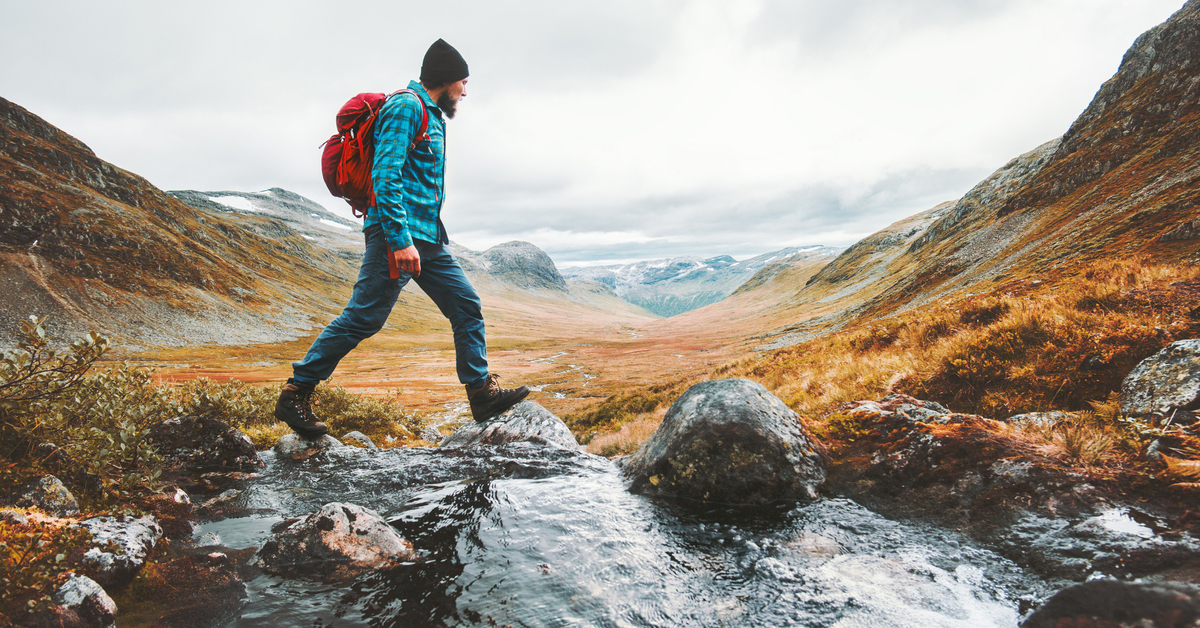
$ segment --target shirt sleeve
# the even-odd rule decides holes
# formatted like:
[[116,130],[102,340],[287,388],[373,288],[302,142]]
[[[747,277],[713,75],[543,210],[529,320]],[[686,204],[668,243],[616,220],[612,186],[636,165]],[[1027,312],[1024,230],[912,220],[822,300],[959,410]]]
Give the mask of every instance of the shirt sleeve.
[[415,94],[403,93],[390,98],[382,109],[374,127],[375,143],[372,177],[375,195],[375,205],[372,211],[382,227],[391,250],[396,251],[412,246],[412,239],[408,226],[408,212],[404,202],[402,174],[409,149],[421,121],[421,106]]

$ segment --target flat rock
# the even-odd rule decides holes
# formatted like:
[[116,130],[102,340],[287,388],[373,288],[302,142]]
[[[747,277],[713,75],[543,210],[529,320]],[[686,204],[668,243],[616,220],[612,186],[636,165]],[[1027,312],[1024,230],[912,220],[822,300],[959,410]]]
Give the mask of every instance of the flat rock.
[[391,567],[416,558],[411,544],[405,539],[375,511],[350,503],[330,503],[307,517],[280,529],[256,554],[251,563],[268,572],[278,575],[307,577],[314,576],[336,580],[351,578],[364,572]]
[[346,446],[332,436],[326,434],[317,439],[307,439],[297,434],[293,433],[283,436],[273,447],[273,451],[281,458],[297,461],[304,460],[327,450]]
[[144,516],[139,518],[102,516],[85,520],[73,526],[85,529],[92,534],[91,547],[84,553],[84,561],[88,575],[106,588],[121,587],[129,583],[143,566],[149,553],[163,536],[163,531],[153,516]]
[[374,443],[370,437],[358,431],[352,431],[343,435],[343,439],[348,439],[353,441],[362,447],[368,449],[378,449],[378,446]]
[[1129,416],[1148,416],[1153,415],[1168,416],[1178,411],[1188,412],[1200,410],[1200,339],[1179,340],[1137,365],[1122,383],[1122,414]]
[[446,449],[468,447],[474,445],[491,445],[496,446],[514,442],[529,442],[577,450],[579,446],[574,436],[561,419],[533,401],[522,401],[506,412],[485,423],[469,423],[463,426],[442,440],[441,447]]
[[1200,620],[1200,591],[1182,584],[1139,584],[1106,580],[1098,580],[1073,586],[1057,593],[1023,623],[1022,628],[1056,628],[1060,627],[1081,628],[1179,628],[1196,625]]
[[25,484],[18,488],[10,497],[7,505],[23,508],[36,508],[57,517],[69,516],[80,512],[78,500],[56,476],[48,475]]
[[167,467],[174,472],[187,477],[193,477],[212,472],[252,472],[265,466],[247,435],[226,423],[207,417],[179,417],[164,421],[150,429],[149,439],[163,456]]
[[623,472],[633,481],[629,490],[640,494],[682,497],[706,501],[751,505],[785,501],[815,499],[826,474],[827,456],[825,447],[808,432],[795,412],[759,384],[744,378],[701,382],[693,386],[671,406],[658,429],[634,455],[622,460]]

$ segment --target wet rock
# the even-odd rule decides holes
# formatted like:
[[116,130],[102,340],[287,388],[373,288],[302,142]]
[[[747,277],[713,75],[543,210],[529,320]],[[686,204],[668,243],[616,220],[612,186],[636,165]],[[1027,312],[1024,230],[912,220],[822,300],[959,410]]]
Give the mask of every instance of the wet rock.
[[177,540],[190,538],[194,531],[191,521],[193,517],[193,506],[190,496],[180,488],[174,487],[160,493],[153,495],[146,501],[146,505],[150,512],[155,518],[167,538]]
[[1186,414],[1200,410],[1200,339],[1190,339],[1176,342],[1142,362],[1129,373],[1122,385],[1122,414],[1129,416],[1148,416],[1155,415],[1166,417],[1181,413]]
[[376,512],[357,505],[345,503],[331,503],[305,518],[279,531],[258,552],[251,563],[268,572],[279,575],[298,577],[317,576],[335,580],[349,578],[368,571],[390,567],[416,558],[411,544],[406,540]]
[[119,518],[104,516],[85,520],[73,526],[85,529],[92,534],[93,538],[84,556],[87,574],[106,588],[119,588],[129,583],[143,566],[149,553],[163,536],[163,532],[153,516]]
[[224,552],[209,552],[176,559],[165,563],[149,565],[122,599],[137,600],[138,607],[130,608],[124,603],[123,623],[142,625],[141,619],[151,620],[149,625],[155,628],[213,628],[229,625],[238,618],[246,596],[246,588],[238,574],[234,560]]
[[23,625],[32,627],[79,628],[110,628],[116,625],[117,606],[113,600],[97,582],[85,576],[73,575],[52,596],[53,606],[47,611],[32,618]]
[[345,446],[335,438],[327,434],[317,439],[309,440],[294,433],[283,436],[272,448],[278,457],[295,461],[301,461],[328,450]]
[[468,447],[474,445],[501,445],[514,442],[528,442],[578,450],[579,445],[567,426],[556,416],[535,402],[529,401],[522,401],[506,412],[486,423],[469,422],[441,441],[441,447],[447,449]]
[[257,473],[238,472],[214,473],[201,474],[198,482],[198,486],[209,492],[222,491],[234,486],[242,486],[246,481],[259,477]]
[[57,517],[63,517],[79,513],[79,506],[75,497],[57,477],[48,475],[25,484],[14,491],[7,501],[7,505],[22,508],[35,508]]
[[0,522],[2,522],[17,525],[28,525],[28,518],[22,513],[12,510],[0,510]]
[[1200,620],[1200,591],[1182,584],[1138,584],[1104,580],[1098,580],[1074,586],[1057,593],[1023,623],[1022,628],[1182,628],[1196,625]]
[[816,498],[818,489],[825,480],[827,459],[824,446],[807,432],[797,415],[780,400],[757,383],[742,378],[704,382],[693,386],[671,406],[659,428],[637,453],[623,460],[623,471],[632,481],[630,490],[641,494],[671,496],[738,504],[756,504]]
[[429,442],[437,444],[442,440],[443,436],[434,426],[426,426],[421,429],[418,435],[422,439]]
[[353,441],[362,447],[369,449],[379,449],[372,440],[371,438],[358,431],[353,431],[344,435],[342,439],[348,439]]
[[179,417],[162,422],[150,429],[149,439],[163,456],[166,466],[172,473],[187,477],[197,477],[208,472],[252,472],[265,466],[247,435],[224,422],[206,417]]
[[876,402],[857,402],[844,406],[832,422],[853,431],[839,447],[835,463],[830,468],[828,490],[844,495],[888,516],[910,517],[955,527],[997,548],[1007,557],[1044,575],[1080,581],[1096,574],[1145,576],[1194,562],[1200,547],[1188,537],[1165,539],[1160,533],[1170,526],[1154,522],[1154,518],[1114,502],[1111,489],[1075,472],[1063,462],[1032,451],[1028,443],[1008,436],[1003,424],[980,416],[951,413],[919,421],[898,409],[922,401],[895,396]]

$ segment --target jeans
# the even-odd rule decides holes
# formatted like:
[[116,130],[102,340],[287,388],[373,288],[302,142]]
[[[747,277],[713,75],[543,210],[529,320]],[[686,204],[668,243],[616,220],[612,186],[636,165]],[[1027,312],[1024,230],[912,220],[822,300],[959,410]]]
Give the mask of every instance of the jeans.
[[377,224],[368,227],[364,232],[366,247],[360,272],[351,297],[343,312],[320,333],[302,360],[293,364],[295,382],[314,384],[331,376],[340,360],[363,340],[375,334],[383,327],[404,286],[411,278],[431,298],[451,324],[456,352],[456,370],[460,382],[475,387],[482,386],[488,374],[486,351],[485,328],[478,295],[454,257],[440,244],[414,240],[420,259],[420,274],[415,279],[401,270],[399,279],[390,278],[387,258],[388,248],[382,227]]

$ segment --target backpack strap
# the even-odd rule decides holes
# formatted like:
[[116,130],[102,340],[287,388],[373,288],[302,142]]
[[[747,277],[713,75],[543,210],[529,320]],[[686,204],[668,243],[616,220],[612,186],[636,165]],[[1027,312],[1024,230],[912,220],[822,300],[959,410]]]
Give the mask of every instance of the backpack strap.
[[389,97],[404,93],[414,94],[421,110],[421,121],[419,126],[408,149],[410,151],[415,150],[417,144],[430,138],[427,133],[428,119],[428,112],[423,100],[418,93],[411,89],[407,88],[395,91]]

